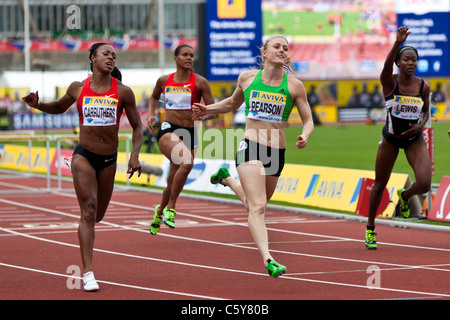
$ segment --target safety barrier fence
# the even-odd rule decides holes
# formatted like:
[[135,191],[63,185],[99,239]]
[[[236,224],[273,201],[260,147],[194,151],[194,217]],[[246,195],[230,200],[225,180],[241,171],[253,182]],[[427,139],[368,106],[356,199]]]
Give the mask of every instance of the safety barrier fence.
[[[66,140],[71,140],[75,141],[79,139],[79,136],[74,134],[46,135],[36,135],[32,132],[27,132],[11,134],[7,132],[0,132],[0,142],[28,142],[28,170],[29,174],[33,174],[33,158],[32,154],[33,146],[33,142],[38,141],[45,141],[46,157],[46,174],[47,184],[46,188],[49,192],[51,189],[51,181],[50,146],[51,142],[56,142],[57,178],[57,187],[58,191],[61,190],[62,175],[61,172],[61,141]],[[125,148],[126,158],[129,159],[130,149],[129,142],[131,139],[131,134],[119,134],[119,140],[125,140]],[[127,175],[126,184],[128,187],[130,183]]]

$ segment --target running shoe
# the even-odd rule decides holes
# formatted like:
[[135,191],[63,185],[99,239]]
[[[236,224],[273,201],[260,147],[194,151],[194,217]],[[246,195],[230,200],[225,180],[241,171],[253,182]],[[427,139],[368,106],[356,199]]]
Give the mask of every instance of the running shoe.
[[221,179],[229,177],[230,175],[229,171],[228,171],[227,167],[221,167],[218,171],[218,172],[212,175],[210,179],[210,182],[213,184],[221,183]]
[[152,235],[156,235],[158,232],[159,231],[162,218],[162,216],[160,216],[157,214],[157,210],[160,206],[161,205],[156,205],[154,211],[154,218],[150,226],[150,232]]
[[94,274],[91,270],[83,275],[83,281],[84,291],[90,292],[94,292],[99,290],[99,287],[95,279]]
[[399,195],[400,203],[400,211],[402,215],[404,218],[408,218],[410,214],[410,199],[409,199],[406,201],[404,200],[402,195],[405,190],[403,189],[398,189],[397,192],[398,197]]
[[286,273],[287,268],[273,260],[269,259],[267,260],[266,269],[269,275],[275,278],[276,278],[285,273]]
[[174,209],[170,209],[164,208],[163,213],[164,218],[163,221],[166,225],[172,228],[175,228],[175,217],[176,213]]
[[367,249],[372,250],[373,250],[377,249],[376,234],[374,230],[372,230],[366,229],[366,238],[365,245]]

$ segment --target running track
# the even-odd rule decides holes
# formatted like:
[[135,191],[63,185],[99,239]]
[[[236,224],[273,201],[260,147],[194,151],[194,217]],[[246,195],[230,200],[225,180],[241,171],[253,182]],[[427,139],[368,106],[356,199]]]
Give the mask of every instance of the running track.
[[360,222],[278,210],[270,208],[266,215],[271,251],[277,261],[287,266],[287,274],[275,280],[266,274],[261,258],[252,241],[246,223],[246,212],[242,206],[234,203],[208,201],[193,197],[181,197],[178,203],[175,229],[170,229],[164,225],[156,237],[147,232],[154,206],[159,203],[160,193],[117,188],[103,222],[97,224],[94,257],[94,271],[100,286],[100,292],[87,293],[76,287],[81,283],[74,272],[81,264],[78,245],[77,228],[79,217],[78,205],[71,182],[63,182],[62,191],[36,192],[46,184],[43,179],[0,172],[0,299],[5,300],[117,300],[301,300],[434,299],[441,300],[450,298],[450,232],[391,227],[379,224],[377,230],[378,250],[368,251],[363,244],[365,224]]

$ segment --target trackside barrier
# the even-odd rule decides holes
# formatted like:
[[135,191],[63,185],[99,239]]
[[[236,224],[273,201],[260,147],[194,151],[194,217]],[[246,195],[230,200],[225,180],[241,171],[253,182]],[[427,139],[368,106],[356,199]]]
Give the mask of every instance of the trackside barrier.
[[47,171],[46,169],[47,187],[48,192],[51,188],[50,177],[50,142],[52,138],[49,136],[39,136],[23,134],[24,135],[6,135],[2,134],[0,137],[0,142],[11,142],[24,141],[28,141],[28,160],[29,173],[32,174],[33,165],[32,148],[32,141],[45,141],[46,149],[46,163]]
[[[47,180],[47,191],[51,191],[51,170],[50,157],[51,159],[50,144],[52,141],[56,141],[57,164],[56,162],[57,172],[57,189],[61,191],[61,165],[64,161],[61,162],[61,140],[77,140],[79,139],[78,135],[71,134],[69,135],[35,135],[32,133],[25,133],[21,134],[16,134],[12,135],[8,134],[0,134],[0,142],[11,142],[28,141],[28,170],[29,174],[33,174],[33,150],[32,141],[45,141],[46,157],[45,172]],[[131,140],[131,134],[123,134],[119,136],[119,140],[126,140],[126,159],[128,159],[130,152],[129,140]],[[130,182],[127,174],[126,179],[126,185],[129,186]],[[18,169],[13,167],[10,169]]]

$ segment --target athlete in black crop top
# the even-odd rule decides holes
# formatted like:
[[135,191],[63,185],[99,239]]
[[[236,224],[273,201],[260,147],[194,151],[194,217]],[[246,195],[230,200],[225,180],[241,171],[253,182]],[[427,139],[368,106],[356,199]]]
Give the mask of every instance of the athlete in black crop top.
[[[375,182],[370,192],[368,217],[365,246],[369,249],[377,249],[375,234],[375,217],[385,188],[388,182],[400,149],[403,148],[408,161],[413,169],[416,181],[406,190],[402,189],[397,190],[401,213],[406,219],[410,215],[409,203],[412,196],[429,192],[431,184],[431,163],[425,142],[422,135],[422,130],[429,117],[429,99],[430,89],[428,84],[421,79],[414,76],[417,65],[418,55],[416,48],[405,46],[401,47],[410,33],[407,27],[399,27],[396,40],[386,59],[380,78],[386,102],[386,109],[387,113],[386,124],[383,129],[383,135],[379,145],[375,167]],[[393,67],[395,61],[400,73],[393,75]]]

